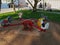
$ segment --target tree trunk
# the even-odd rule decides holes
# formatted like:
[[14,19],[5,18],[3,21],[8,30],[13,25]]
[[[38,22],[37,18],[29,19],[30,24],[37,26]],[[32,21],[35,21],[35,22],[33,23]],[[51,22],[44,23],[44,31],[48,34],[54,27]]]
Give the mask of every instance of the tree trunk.
[[35,4],[34,2],[33,12],[35,12],[37,8],[36,9],[38,1],[36,0],[34,0]]
[[16,12],[15,7],[15,6],[16,5],[12,4],[14,12]]
[[15,5],[14,6],[14,1],[12,0],[11,1],[14,12],[16,12]]
[[34,7],[30,1],[28,0],[27,0],[32,7],[33,8]]
[[1,10],[1,0],[0,1],[0,12]]
[[37,11],[36,10],[37,5],[38,1],[39,0],[34,0],[34,7],[32,4],[29,0],[27,0],[32,7],[33,8],[33,12]]

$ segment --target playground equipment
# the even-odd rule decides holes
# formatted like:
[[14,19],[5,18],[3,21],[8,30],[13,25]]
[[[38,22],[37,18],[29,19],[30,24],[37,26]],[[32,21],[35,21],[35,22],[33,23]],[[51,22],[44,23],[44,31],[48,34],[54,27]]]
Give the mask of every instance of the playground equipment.
[[48,21],[44,19],[41,27],[43,30],[48,30],[49,26],[49,22],[46,22]]
[[[22,13],[19,13],[19,17],[20,21],[19,19],[20,22],[16,24],[12,24],[13,22],[12,21],[12,17],[10,16],[7,17],[7,19],[2,20],[0,24],[0,26],[8,26],[6,27],[10,26],[23,25],[23,30],[30,30],[30,32],[33,28],[34,27],[38,29],[38,31],[44,31],[44,32],[49,28],[49,24],[46,19],[48,18],[45,16],[42,17],[37,20],[33,19],[23,19],[22,17]],[[11,22],[12,22],[12,23],[11,24]]]
[[[40,26],[35,25],[33,21],[29,19],[24,19],[26,20],[22,20],[22,22],[15,24],[8,23],[8,21],[7,20],[3,20],[2,23],[2,27],[6,27],[11,26],[23,25],[24,26],[23,29],[28,31],[32,31],[33,27],[37,28],[39,31],[44,30],[39,27]],[[20,19],[20,21],[21,21],[21,20]]]
[[23,29],[26,30],[30,30],[30,32],[33,28],[33,24],[35,24],[31,21],[33,20],[23,20],[22,23],[24,27]]
[[12,21],[12,17],[10,16],[8,16],[7,19],[10,24]]
[[2,27],[2,24],[3,20],[0,20],[0,27]]
[[[28,30],[26,29],[30,30],[34,29],[32,28],[34,27],[38,29],[38,31],[44,31],[45,33],[46,29],[48,29],[49,25],[48,27],[48,22],[45,26],[45,24],[40,22],[41,23],[41,27],[39,27],[40,25],[39,26],[35,25],[33,21],[31,20],[23,20],[22,25],[23,23],[24,29],[24,30]],[[43,20],[43,22],[44,22],[44,21]],[[36,22],[35,21],[35,23],[36,23]]]
[[41,16],[42,17],[38,19],[37,25],[42,29],[45,31],[48,30],[49,26],[49,24],[47,16],[43,16],[45,15]]
[[44,18],[39,18],[37,22],[37,24],[40,28],[41,26],[41,25],[43,22]]
[[8,26],[12,21],[12,17],[10,16],[7,17],[7,18],[0,21],[0,27],[4,26]]
[[21,13],[18,13],[19,18],[22,18],[23,13],[19,12]]

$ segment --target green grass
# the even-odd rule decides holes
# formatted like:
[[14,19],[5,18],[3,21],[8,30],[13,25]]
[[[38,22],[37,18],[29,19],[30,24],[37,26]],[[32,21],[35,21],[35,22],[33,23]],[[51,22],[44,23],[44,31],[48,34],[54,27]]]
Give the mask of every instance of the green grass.
[[51,10],[54,12],[60,12],[60,10]]
[[47,16],[48,16],[49,20],[56,22],[60,22],[60,14],[52,13],[47,13],[47,11],[45,12],[38,12],[26,11],[20,11],[23,12],[23,18],[36,18],[37,19],[41,17],[41,14],[43,14]]
[[41,14],[43,14],[47,16],[48,16],[49,20],[56,22],[59,22],[60,24],[60,14],[49,13],[45,12],[33,12],[30,10],[23,10],[19,11],[15,12],[17,13],[12,12],[0,14],[0,20],[3,19],[4,19],[8,16],[12,16],[14,19],[18,18],[18,13],[20,12],[24,13],[23,14],[22,18],[28,18],[26,19],[30,18],[34,18],[37,19],[41,17]]
[[44,13],[47,17],[48,15],[48,18],[52,21],[56,22],[60,22],[60,14],[52,13]]
[[0,20],[3,19],[7,18],[8,16],[12,16],[13,18],[18,17],[18,13],[10,12],[6,13],[4,13],[0,14]]

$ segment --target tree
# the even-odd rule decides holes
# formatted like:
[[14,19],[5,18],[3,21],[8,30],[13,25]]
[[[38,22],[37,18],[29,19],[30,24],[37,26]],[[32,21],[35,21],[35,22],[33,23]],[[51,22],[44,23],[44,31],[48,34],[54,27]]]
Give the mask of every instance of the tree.
[[0,12],[1,10],[1,0],[0,1]]
[[35,12],[37,8],[35,7],[37,7],[37,3],[42,0],[33,0],[34,2],[34,7],[32,4],[30,1],[31,0],[27,0],[32,7],[33,8],[33,12]]
[[11,2],[14,12],[16,12],[14,2],[14,0],[11,0]]

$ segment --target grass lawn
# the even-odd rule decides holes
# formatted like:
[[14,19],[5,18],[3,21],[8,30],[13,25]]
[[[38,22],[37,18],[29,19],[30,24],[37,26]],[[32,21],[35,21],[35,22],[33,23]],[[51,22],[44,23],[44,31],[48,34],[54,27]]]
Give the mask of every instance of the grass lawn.
[[11,16],[15,19],[18,18],[18,14],[19,12],[23,12],[23,14],[22,18],[28,18],[26,19],[30,18],[34,18],[37,19],[41,17],[41,14],[43,14],[47,16],[48,16],[49,20],[56,22],[59,22],[60,24],[60,14],[55,14],[57,13],[53,14],[55,13],[47,13],[46,11],[44,12],[39,11],[41,12],[33,12],[30,10],[21,10],[19,11],[15,12],[17,13],[12,12],[0,14],[0,20],[3,19],[4,19],[9,16]]

